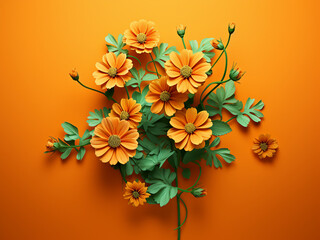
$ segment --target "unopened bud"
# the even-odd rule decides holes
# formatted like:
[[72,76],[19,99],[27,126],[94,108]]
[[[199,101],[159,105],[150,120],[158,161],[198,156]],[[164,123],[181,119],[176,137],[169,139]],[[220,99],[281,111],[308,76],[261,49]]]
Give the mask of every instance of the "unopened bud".
[[75,68],[69,73],[69,74],[72,79],[76,81],[78,81],[79,77],[78,73]]

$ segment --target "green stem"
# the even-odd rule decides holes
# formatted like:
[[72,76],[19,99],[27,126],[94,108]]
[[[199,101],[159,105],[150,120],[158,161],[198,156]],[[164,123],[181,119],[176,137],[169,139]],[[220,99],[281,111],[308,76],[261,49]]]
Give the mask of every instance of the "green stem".
[[187,207],[185,203],[181,197],[181,194],[183,193],[181,193],[177,196],[183,204],[185,208],[186,214],[185,213],[185,218],[181,225],[180,225],[174,230],[179,230],[185,223],[187,219],[188,215],[188,211]]
[[183,45],[186,50],[186,47],[185,42],[183,37],[180,39],[182,39]]
[[63,146],[65,147],[63,148],[73,148],[82,147],[90,144],[90,141],[88,144],[76,145]]
[[224,53],[228,46],[231,38],[231,34],[229,34],[228,40],[226,46],[224,48],[223,52],[221,52],[221,53],[214,63],[213,64],[210,69],[211,70],[219,60]]
[[157,73],[156,72],[148,69],[148,65],[154,61],[150,61],[148,62],[147,62],[146,66],[146,70],[149,72],[153,73]]
[[[190,193],[193,192],[185,189],[184,189],[178,188],[178,190],[182,192]],[[189,188],[188,187],[188,189],[189,189]]]
[[127,95],[128,99],[130,99],[130,97],[128,89],[126,85],[124,85]]
[[158,78],[162,77],[161,76],[158,72],[156,65],[156,64],[151,53],[149,53],[150,56],[154,65]]
[[[181,228],[180,230],[181,220],[180,205],[180,200],[179,195],[176,197],[177,201],[177,208],[178,222],[177,220],[178,228],[178,240],[182,239],[181,238]],[[175,178],[176,184],[177,189],[178,187],[178,176],[177,172],[178,174],[177,168],[175,169],[176,175],[176,180]]]
[[[98,90],[88,87],[83,84],[78,80],[76,80],[79,84],[85,88],[87,88],[88,89],[102,94],[106,97],[107,97],[104,92]],[[118,102],[116,100],[111,97],[111,100],[115,102]]]
[[127,183],[127,181],[121,169],[122,168],[119,168],[120,172],[121,175],[123,180],[124,180],[125,183]]
[[230,79],[227,79],[229,80],[214,82],[212,82],[206,86],[206,87],[202,92],[200,96],[200,102],[201,100],[201,99],[204,93],[211,85],[216,84],[220,84],[228,82]]
[[194,188],[198,183],[200,179],[202,173],[200,164],[198,162],[194,162],[195,164],[199,166],[199,173],[198,177],[196,181],[191,187],[187,188],[187,190]]
[[[225,77],[227,70],[228,64],[227,51],[226,53],[225,49],[224,47],[225,59],[225,68],[224,73],[221,79],[221,81],[223,81]],[[210,93],[214,91],[221,83],[220,83],[216,85],[213,89],[208,92],[202,100],[200,100],[202,104],[204,102],[206,98],[210,95]],[[231,79],[227,80],[228,81]]]
[[236,118],[236,116],[231,117],[229,120],[226,121],[227,123],[232,120]]

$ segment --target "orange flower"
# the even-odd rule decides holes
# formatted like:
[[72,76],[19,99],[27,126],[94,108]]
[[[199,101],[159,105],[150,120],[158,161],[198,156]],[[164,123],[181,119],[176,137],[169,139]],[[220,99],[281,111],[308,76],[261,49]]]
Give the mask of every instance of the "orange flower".
[[153,22],[144,20],[138,20],[140,21],[135,21],[130,24],[130,29],[125,30],[123,40],[123,42],[130,46],[131,50],[135,50],[138,53],[151,53],[152,49],[158,45],[160,38],[159,34],[155,28]]
[[170,59],[165,64],[165,68],[166,72],[169,77],[168,81],[168,85],[171,86],[177,85],[178,92],[184,93],[188,91],[193,94],[197,92],[197,88],[202,85],[205,81],[207,77],[206,72],[210,70],[211,66],[203,57],[203,53],[200,52],[193,54],[192,50],[183,49],[180,55],[174,51],[170,55]]
[[121,53],[117,56],[112,52],[105,54],[102,58],[102,62],[97,62],[96,67],[98,70],[93,73],[93,77],[96,79],[95,82],[97,85],[101,85],[102,89],[109,89],[115,86],[124,87],[125,82],[131,79],[129,74],[129,70],[133,67],[133,63],[130,59],[126,59],[126,54]]
[[124,164],[129,161],[129,157],[133,157],[136,153],[136,149],[138,146],[137,140],[139,136],[137,129],[129,129],[129,122],[124,120],[120,120],[119,118],[108,117],[103,119],[101,123],[96,127],[94,131],[94,135],[91,141],[92,147],[95,148],[95,155],[100,158],[101,161],[105,163],[109,161],[112,166],[118,163]]
[[126,184],[125,191],[124,195],[123,195],[125,199],[129,199],[129,204],[131,204],[136,207],[140,206],[138,205],[143,205],[146,201],[146,197],[147,199],[150,195],[151,194],[147,193],[147,187],[144,185],[146,184],[139,181],[138,182],[134,181],[135,182],[127,182]]
[[170,123],[173,128],[169,129],[167,134],[169,138],[173,139],[175,142],[175,146],[181,150],[182,148],[186,151],[191,151],[195,148],[203,148],[205,145],[205,140],[211,139],[212,131],[210,128],[212,126],[212,122],[209,116],[208,112],[204,111],[197,113],[196,108],[189,108],[189,109],[182,111],[177,112],[175,116],[171,118]]
[[116,103],[113,103],[111,112],[109,113],[109,117],[115,117],[120,119],[121,120],[125,120],[129,122],[130,126],[130,128],[137,128],[137,127],[140,122],[142,118],[142,113],[138,112],[141,110],[141,106],[138,102],[137,104],[135,99],[129,98],[131,99],[121,99],[121,100],[120,104]]
[[158,114],[164,113],[168,116],[172,116],[177,110],[181,110],[184,106],[184,102],[188,100],[188,94],[184,93],[178,93],[175,86],[171,88],[167,83],[168,77],[162,77],[159,79],[151,82],[149,86],[149,91],[146,97],[146,102],[153,103],[151,107],[151,112]]
[[276,139],[270,138],[270,135],[268,134],[261,134],[259,137],[254,140],[254,144],[252,148],[252,149],[259,157],[261,159],[268,157],[273,157],[278,147],[278,143],[277,143]]
[[50,137],[47,142],[46,146],[47,150],[52,151],[56,150],[55,149],[54,143],[58,142],[54,139],[55,138]]

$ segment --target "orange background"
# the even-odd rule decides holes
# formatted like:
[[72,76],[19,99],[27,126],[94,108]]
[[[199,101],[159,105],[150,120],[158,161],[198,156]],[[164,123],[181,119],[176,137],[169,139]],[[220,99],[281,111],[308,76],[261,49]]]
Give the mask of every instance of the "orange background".
[[[319,132],[318,108],[319,68],[319,1],[292,0],[288,1],[269,0],[223,1],[179,1],[168,0],[158,1],[85,1],[59,0],[51,1],[35,0],[21,1],[0,1],[1,105],[0,230],[0,239],[147,239],[176,239],[176,200],[162,208],[158,206],[130,207],[122,197],[122,184],[119,172],[100,162],[90,149],[82,162],[77,161],[74,154],[65,161],[60,160],[58,155],[43,155],[44,146],[49,135],[63,137],[63,131],[60,124],[66,120],[79,127],[81,134],[87,128],[86,119],[88,112],[107,104],[103,96],[83,89],[68,77],[68,71],[76,66],[83,82],[92,87],[96,87],[91,74],[95,69],[94,65],[106,51],[104,38],[109,33],[116,35],[123,32],[133,20],[144,18],[155,22],[161,35],[161,41],[183,48],[174,27],[182,22],[188,26],[186,38],[200,40],[205,37],[227,38],[227,24],[232,21],[238,24],[228,49],[230,62],[235,61],[248,72],[237,87],[237,96],[242,100],[251,97],[264,100],[266,106],[263,112],[266,116],[260,125],[251,124],[249,129],[242,129],[234,120],[231,124],[234,132],[222,138],[221,146],[230,148],[232,153],[237,157],[236,162],[219,170],[205,167],[201,183],[208,190],[208,196],[198,200],[191,196],[185,197],[189,210],[189,217],[182,231],[182,240],[199,239],[320,239],[319,172],[318,136]],[[278,140],[280,147],[276,157],[271,161],[261,161],[251,152],[252,140],[261,133],[270,133]],[[214,76],[210,80],[219,80],[223,70],[223,59],[215,68]],[[199,172],[196,168],[192,170],[192,179],[184,182],[185,187],[191,185]]]

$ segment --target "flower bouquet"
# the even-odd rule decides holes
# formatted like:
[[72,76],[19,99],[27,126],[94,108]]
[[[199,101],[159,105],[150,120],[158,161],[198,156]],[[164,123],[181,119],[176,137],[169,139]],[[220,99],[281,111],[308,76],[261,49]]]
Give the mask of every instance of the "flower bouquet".
[[[227,48],[235,28],[234,23],[228,26],[229,37],[226,42],[212,38],[204,38],[200,44],[195,40],[189,40],[190,50],[185,43],[186,27],[180,24],[177,28],[177,34],[182,39],[181,51],[174,46],[168,47],[168,43],[160,43],[160,36],[153,22],[141,20],[130,23],[130,28],[119,35],[117,41],[110,33],[106,38],[108,51],[96,65],[96,70],[93,74],[96,85],[100,86],[101,91],[86,86],[80,82],[78,73],[74,70],[69,74],[73,80],[88,89],[104,95],[108,101],[113,102],[112,107],[92,111],[87,120],[89,127],[81,136],[76,126],[65,121],[62,125],[66,134],[63,139],[51,137],[47,144],[47,152],[61,152],[61,159],[66,159],[72,151],[76,151],[78,160],[82,160],[86,152],[85,146],[90,145],[94,148],[96,157],[120,172],[123,180],[126,184],[123,197],[132,205],[136,207],[145,203],[165,205],[174,197],[177,202],[178,220],[177,231],[179,240],[181,228],[185,222],[187,215],[182,219],[180,212],[181,202],[187,213],[187,206],[183,199],[183,194],[191,194],[196,198],[206,196],[206,191],[198,185],[201,175],[200,161],[204,160],[207,165],[222,168],[222,161],[230,163],[236,159],[227,148],[218,148],[221,136],[231,132],[229,122],[234,119],[243,127],[247,127],[250,121],[259,122],[264,115],[260,112],[264,105],[262,101],[256,102],[249,97],[245,104],[235,98],[235,85],[245,73],[233,64],[227,75],[228,67]],[[178,184],[178,169],[182,167],[182,177],[189,178],[191,174],[189,164],[195,164],[199,169],[199,176],[193,185],[185,189],[180,188]],[[225,68],[220,81],[213,82],[209,80],[214,67],[224,54]],[[151,60],[143,66],[138,56],[146,55]],[[120,96],[119,88],[124,88],[127,96]],[[130,51],[137,52],[136,56],[130,55]],[[225,113],[229,116],[227,120],[223,119]]]

